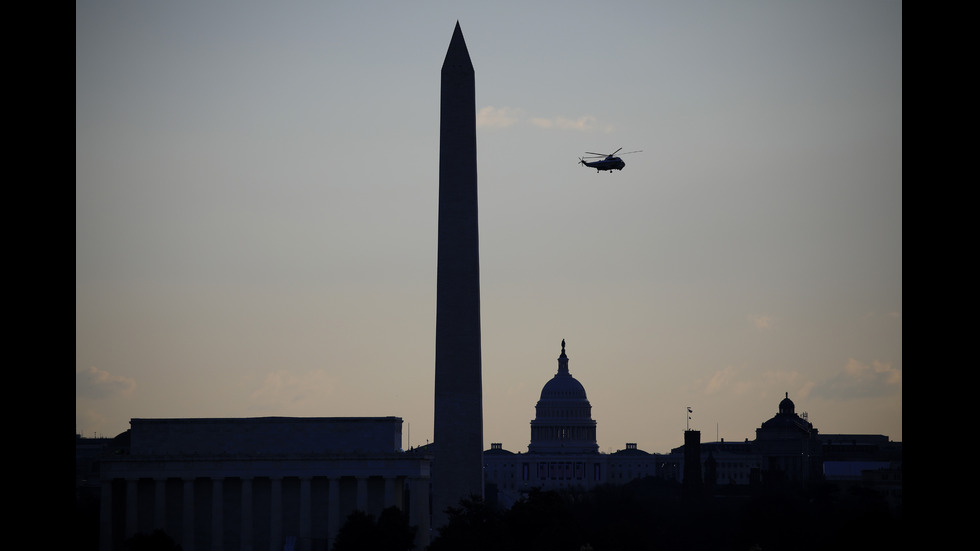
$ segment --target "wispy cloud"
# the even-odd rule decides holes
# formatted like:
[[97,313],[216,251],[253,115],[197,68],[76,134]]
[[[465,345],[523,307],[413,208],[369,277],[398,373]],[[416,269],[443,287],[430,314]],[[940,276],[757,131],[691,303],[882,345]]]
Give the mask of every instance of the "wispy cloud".
[[860,383],[871,381],[875,381],[887,385],[900,384],[902,380],[902,376],[901,371],[893,368],[890,363],[881,362],[876,360],[870,364],[864,364],[852,358],[850,358],[844,368],[844,372],[850,379]]
[[815,383],[806,379],[801,373],[794,371],[769,371],[762,373],[755,373],[750,369],[733,366],[726,366],[695,382],[693,388],[707,395],[721,395],[738,396],[744,399],[748,396],[758,397],[778,395],[782,396],[786,392],[799,397],[806,397],[814,387]]
[[478,128],[505,128],[526,122],[538,128],[575,131],[591,131],[600,130],[607,133],[612,130],[612,126],[600,127],[595,116],[585,115],[574,117],[555,116],[550,118],[544,117],[526,117],[524,112],[521,108],[485,106],[478,111],[476,122]]
[[759,329],[767,329],[771,327],[774,321],[773,317],[767,314],[756,314],[747,316],[748,321],[755,327]]
[[573,119],[563,117],[545,118],[537,117],[531,119],[531,124],[539,128],[565,130],[588,131],[597,129],[596,117],[590,115],[586,115]]
[[324,370],[314,370],[298,374],[284,370],[280,370],[267,374],[260,384],[250,393],[251,407],[266,411],[289,411],[295,408],[302,408],[308,405],[321,403],[324,397],[332,394],[336,383]]
[[883,318],[886,318],[890,320],[902,320],[902,312],[895,310],[897,311],[888,311],[883,313],[874,311],[866,313],[865,319],[872,320]]
[[693,389],[706,395],[759,396],[782,395],[785,391],[798,398],[812,397],[836,401],[897,395],[901,393],[902,381],[902,371],[888,362],[876,361],[865,363],[851,358],[836,372],[821,380],[813,380],[796,371],[776,370],[753,374],[752,370],[731,366],[727,366],[693,382]]
[[835,399],[845,399],[894,394],[901,391],[902,379],[902,370],[894,367],[891,363],[875,360],[870,363],[865,363],[850,357],[843,368],[832,377],[824,384],[819,385],[815,392],[826,398]]
[[76,369],[76,397],[93,398],[104,398],[114,396],[122,396],[127,397],[131,395],[136,386],[135,379],[111,374],[106,371],[91,366],[86,368]]
[[497,108],[493,106],[488,106],[480,109],[477,114],[476,121],[477,128],[505,128],[513,125],[517,123],[521,120],[523,113],[520,109],[505,107]]
[[744,383],[740,383],[737,379],[737,369],[731,366],[726,367],[716,372],[701,382],[701,386],[705,394],[714,394],[722,391],[727,390]]

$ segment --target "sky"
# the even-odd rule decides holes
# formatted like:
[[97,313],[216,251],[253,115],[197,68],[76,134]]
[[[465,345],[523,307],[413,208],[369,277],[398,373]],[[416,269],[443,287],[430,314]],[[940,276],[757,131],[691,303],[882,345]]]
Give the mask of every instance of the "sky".
[[[76,435],[114,436],[128,429],[130,418],[399,416],[406,449],[432,440],[438,187],[440,69],[458,20],[475,68],[479,196],[484,442],[526,452],[540,388],[555,375],[563,338],[571,373],[588,391],[601,452],[615,452],[629,442],[653,454],[683,445],[684,429],[700,430],[703,442],[751,440],[787,394],[822,434],[880,434],[902,441],[902,3],[896,0],[515,2],[76,1]],[[598,173],[577,163],[586,152],[606,152],[629,151],[623,171]]]

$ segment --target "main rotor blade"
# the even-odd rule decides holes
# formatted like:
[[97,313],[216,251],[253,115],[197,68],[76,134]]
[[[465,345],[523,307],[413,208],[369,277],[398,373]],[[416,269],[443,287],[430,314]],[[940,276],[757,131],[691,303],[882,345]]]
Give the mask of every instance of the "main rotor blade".
[[600,153],[588,152],[584,152],[587,154],[603,157],[610,155],[608,154]]
[[610,155],[613,156],[614,156],[623,148],[621,147],[619,148]]
[[622,154],[629,154],[631,153],[642,152],[642,150],[635,150],[637,151],[632,151],[624,153]]

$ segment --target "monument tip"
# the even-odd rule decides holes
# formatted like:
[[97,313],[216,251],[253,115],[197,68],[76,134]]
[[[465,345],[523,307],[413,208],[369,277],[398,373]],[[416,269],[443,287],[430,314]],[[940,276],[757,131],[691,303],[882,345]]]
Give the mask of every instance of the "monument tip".
[[450,67],[464,68],[472,72],[472,65],[458,19],[453,34],[442,68],[446,69]]

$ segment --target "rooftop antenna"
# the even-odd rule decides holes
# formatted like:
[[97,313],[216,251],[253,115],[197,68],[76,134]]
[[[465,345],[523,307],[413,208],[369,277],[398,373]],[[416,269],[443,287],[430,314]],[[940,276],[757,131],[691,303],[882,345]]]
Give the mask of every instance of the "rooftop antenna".
[[691,415],[693,412],[692,408],[689,405],[687,408],[687,430],[690,430],[690,426]]

